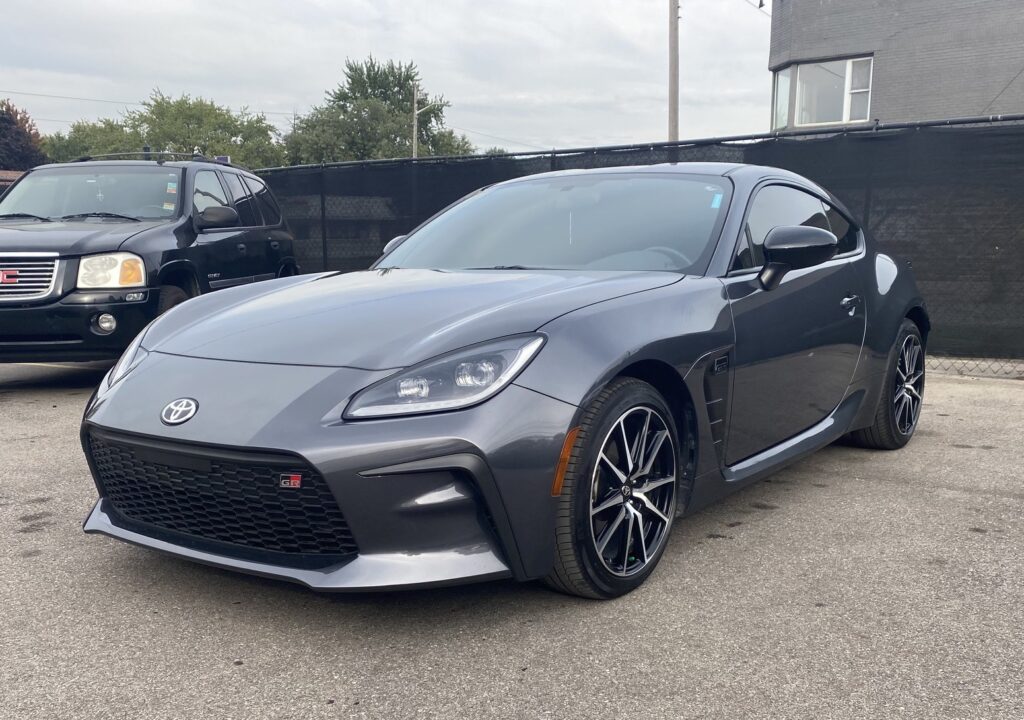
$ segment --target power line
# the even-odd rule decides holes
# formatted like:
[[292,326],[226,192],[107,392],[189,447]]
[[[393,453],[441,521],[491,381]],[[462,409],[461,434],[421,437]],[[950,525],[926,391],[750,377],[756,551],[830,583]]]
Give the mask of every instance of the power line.
[[[70,96],[0,89],[0,94],[13,95],[19,95],[44,98],[88,102],[93,102],[140,107],[145,103],[108,99],[84,97]],[[269,115],[274,115],[293,116],[294,112],[257,110],[260,114]]]
[[771,18],[771,14],[763,8],[763,2],[755,3],[754,0],[744,0],[747,4],[756,9],[763,14],[769,18]]
[[121,105],[130,105],[139,106],[142,104],[138,102],[121,101],[108,99],[91,98],[56,95],[31,92],[10,90],[0,90],[0,94],[20,95],[45,98],[80,101],[97,102]]
[[[61,95],[22,91],[0,89],[0,95],[16,95],[81,102],[96,102],[126,106],[143,107],[143,103],[100,98]],[[538,146],[465,128],[461,128],[448,125],[453,129],[534,149],[547,150],[548,148]],[[277,115],[289,117],[294,117],[294,112],[256,110],[255,112],[266,115]],[[40,121],[73,124],[78,121],[48,118],[34,118]]]
[[544,151],[548,150],[549,148],[539,146],[511,139],[485,133],[469,129],[458,127],[450,124],[446,127],[457,130],[492,139],[510,143],[521,146]]
[[982,115],[991,108],[996,102],[1023,73],[1024,75],[1024,67],[1022,67],[1012,79],[999,91],[985,107],[982,111]]

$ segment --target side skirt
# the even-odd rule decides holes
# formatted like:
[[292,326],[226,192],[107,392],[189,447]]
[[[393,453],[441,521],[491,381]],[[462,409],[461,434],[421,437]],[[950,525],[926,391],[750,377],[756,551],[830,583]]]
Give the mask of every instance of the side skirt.
[[709,472],[697,478],[687,515],[704,508],[742,488],[762,479],[834,442],[847,433],[865,399],[866,391],[860,390],[847,396],[831,414],[816,425],[797,435],[719,472]]

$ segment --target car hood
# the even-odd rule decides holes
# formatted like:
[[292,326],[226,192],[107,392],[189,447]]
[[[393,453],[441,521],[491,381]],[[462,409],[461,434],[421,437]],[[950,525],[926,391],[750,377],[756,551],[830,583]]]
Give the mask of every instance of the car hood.
[[63,256],[78,256],[92,253],[117,251],[124,241],[141,232],[161,224],[166,221],[123,222],[119,221],[40,222],[31,220],[23,223],[8,221],[0,221],[0,252],[56,252]]
[[142,341],[147,350],[194,357],[236,361],[357,368],[375,370],[404,367],[448,351],[498,337],[534,331],[556,317],[591,304],[677,282],[683,276],[666,272],[566,271],[449,271],[389,269],[282,279],[210,294],[187,302],[157,321]]

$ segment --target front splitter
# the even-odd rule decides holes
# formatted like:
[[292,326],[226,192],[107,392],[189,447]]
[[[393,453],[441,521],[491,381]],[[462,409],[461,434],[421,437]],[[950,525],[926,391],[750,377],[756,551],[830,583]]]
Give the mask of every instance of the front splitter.
[[201,551],[150,537],[116,525],[104,508],[104,501],[101,497],[82,526],[86,533],[100,534],[211,566],[271,578],[295,582],[320,591],[360,592],[435,587],[509,578],[513,573],[490,546],[480,545],[417,553],[393,553],[363,554],[342,564],[314,569],[295,568],[254,562]]

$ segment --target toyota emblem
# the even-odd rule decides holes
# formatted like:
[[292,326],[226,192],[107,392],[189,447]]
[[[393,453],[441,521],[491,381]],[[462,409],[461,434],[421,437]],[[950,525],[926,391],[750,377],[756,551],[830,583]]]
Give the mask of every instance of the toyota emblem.
[[171,425],[179,425],[191,419],[196,413],[198,409],[198,402],[190,398],[179,398],[167,404],[163,409],[161,413],[161,419],[164,424]]

